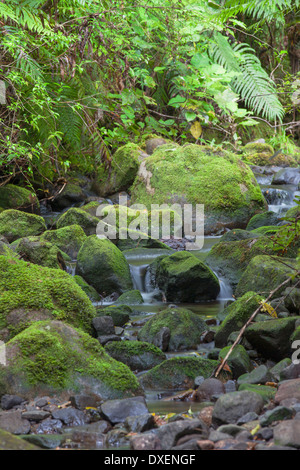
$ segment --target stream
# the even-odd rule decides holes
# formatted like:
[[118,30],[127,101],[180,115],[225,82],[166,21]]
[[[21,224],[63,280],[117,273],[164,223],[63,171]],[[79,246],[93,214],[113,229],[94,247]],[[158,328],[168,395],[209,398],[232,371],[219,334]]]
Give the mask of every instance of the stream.
[[[134,312],[129,323],[125,328],[122,339],[133,339],[136,335],[139,328],[153,315],[173,304],[160,301],[156,290],[151,287],[147,274],[147,268],[159,255],[172,253],[172,251],[159,249],[140,248],[123,252],[130,266],[134,289],[139,289],[145,303],[130,306]],[[283,217],[286,211],[295,205],[295,196],[299,196],[300,192],[297,185],[284,184],[278,185],[272,185],[272,174],[262,169],[257,173],[253,170],[256,178],[268,203],[268,209]],[[221,290],[218,297],[215,301],[199,303],[181,304],[176,303],[177,307],[186,308],[198,314],[205,320],[210,320],[213,324],[218,324],[218,316],[229,302],[234,301],[231,288],[225,278],[219,278]],[[173,392],[161,390],[162,391],[146,391],[146,400],[150,412],[166,414],[187,412],[188,410],[199,411],[204,405],[200,403],[168,400]],[[166,354],[167,358],[196,353],[205,357],[210,349],[214,347],[214,343],[201,343],[196,351],[186,351]],[[205,236],[202,250],[192,252],[200,259],[203,259],[215,243],[219,242],[220,236]],[[76,262],[68,264],[68,273],[75,275]],[[114,302],[94,303],[96,307],[111,305]]]

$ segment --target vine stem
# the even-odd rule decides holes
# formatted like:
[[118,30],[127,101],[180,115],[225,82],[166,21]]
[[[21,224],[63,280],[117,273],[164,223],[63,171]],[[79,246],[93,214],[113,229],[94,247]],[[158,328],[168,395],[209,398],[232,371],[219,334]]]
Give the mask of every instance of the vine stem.
[[[214,374],[215,377],[217,377],[225,365],[228,358],[237,344],[238,344],[244,332],[249,325],[250,324],[261,309],[261,305],[260,305],[249,318],[245,324],[244,324],[239,333],[238,336],[230,348],[228,352]],[[291,278],[289,278],[284,281],[272,291],[270,293],[268,297],[264,302],[268,302],[277,291],[290,282]],[[300,271],[297,271],[296,276],[300,275]]]

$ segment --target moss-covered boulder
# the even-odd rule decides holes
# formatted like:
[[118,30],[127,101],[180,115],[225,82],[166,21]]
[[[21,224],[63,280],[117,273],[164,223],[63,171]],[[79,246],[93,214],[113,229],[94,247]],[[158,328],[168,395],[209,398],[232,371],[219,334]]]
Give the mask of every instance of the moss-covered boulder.
[[178,356],[173,358],[168,359],[145,373],[139,377],[139,382],[145,390],[170,390],[174,391],[179,390],[184,390],[195,387],[195,377],[202,376],[205,378],[209,378],[213,373],[219,362],[217,361],[194,356]]
[[258,214],[254,215],[249,221],[247,225],[246,230],[251,231],[260,227],[268,226],[272,225],[275,226],[280,224],[281,223],[280,216],[276,213],[272,211],[265,211],[265,212]]
[[80,225],[69,225],[56,230],[48,230],[41,235],[40,239],[51,243],[58,247],[62,251],[70,256],[71,259],[75,259],[82,245],[87,237],[83,229]]
[[132,341],[113,341],[106,345],[105,349],[108,354],[115,359],[127,365],[132,371],[143,371],[148,370],[156,366],[166,360],[166,355],[158,348],[146,342],[136,341]]
[[169,351],[175,351],[193,349],[200,343],[201,335],[207,328],[203,319],[195,313],[187,309],[179,308],[168,308],[153,315],[140,330],[138,333],[138,339],[141,341],[145,341],[156,345],[156,339],[162,328],[169,328],[170,332],[170,338],[168,348]]
[[257,238],[255,236],[252,238],[245,238],[244,240],[232,241],[221,241],[213,246],[205,259],[205,263],[213,270],[227,279],[233,289],[235,289],[249,263],[255,256],[267,253],[274,254],[274,243],[270,238],[265,236]]
[[[245,348],[241,344],[237,344],[230,354],[226,362],[230,368],[232,375],[232,379],[236,379],[243,374],[247,373],[253,370],[254,367]],[[225,346],[227,347],[222,348],[219,354],[219,360],[223,360],[229,351],[230,346]]]
[[242,229],[233,229],[228,231],[223,235],[221,236],[218,243],[220,243],[232,241],[239,241],[249,239],[258,238],[263,235],[261,235],[256,232],[246,230]]
[[144,300],[142,296],[140,291],[136,289],[134,289],[126,292],[119,297],[115,303],[116,305],[120,305],[124,304],[127,305],[139,305],[144,303]]
[[133,288],[129,265],[123,253],[108,239],[98,237],[95,235],[87,238],[83,244],[78,254],[76,270],[76,274],[80,275],[102,295],[107,296],[113,293],[121,294],[128,290],[132,290]]
[[122,304],[118,305],[114,304],[106,307],[101,307],[97,308],[97,316],[111,316],[113,321],[115,327],[116,326],[122,327],[130,320],[130,316],[133,312],[130,306]]
[[37,264],[41,266],[58,269],[66,269],[64,258],[65,255],[59,250],[57,246],[49,242],[41,240],[39,237],[26,237],[17,240],[10,245],[14,250],[22,259],[31,263]]
[[272,387],[272,386],[256,384],[248,384],[244,383],[240,385],[239,384],[238,390],[239,392],[243,391],[254,392],[262,398],[265,404],[267,404],[272,400],[273,402],[276,394],[276,388]]
[[28,442],[21,437],[13,434],[2,429],[0,429],[0,450],[11,451],[27,451],[42,450],[41,447],[40,447],[29,442]]
[[53,209],[59,211],[67,208],[75,204],[82,203],[86,200],[86,195],[81,186],[71,181],[63,187],[62,191],[59,191],[57,195],[51,199],[51,205]]
[[297,160],[292,156],[283,151],[275,152],[273,147],[267,143],[256,142],[252,142],[247,144],[241,149],[243,153],[242,156],[243,161],[251,165],[264,166],[270,166],[274,165],[279,166],[297,166]]
[[45,319],[54,319],[66,322],[82,329],[88,333],[92,333],[92,320],[97,312],[86,295],[70,275],[61,270],[48,268],[12,258],[0,256],[0,339],[6,341],[23,330],[33,322]]
[[250,168],[236,156],[226,151],[215,150],[211,147],[192,144],[179,147],[169,143],[160,147],[150,156],[141,163],[137,176],[131,190],[132,202],[143,204],[150,210],[152,204],[178,204],[182,205],[187,204],[205,204],[205,233],[215,233],[226,228],[245,228],[250,218],[256,213],[267,209],[266,202]]
[[258,255],[251,260],[241,277],[236,287],[235,294],[238,298],[249,291],[254,291],[267,297],[269,293],[290,277],[290,280],[288,284],[284,286],[275,293],[277,298],[285,288],[295,284],[296,280],[293,280],[292,276],[300,267],[300,263],[295,259],[276,257],[275,256],[271,257],[266,255]]
[[89,299],[93,302],[98,302],[102,300],[102,298],[100,294],[80,276],[78,275],[74,275],[73,279],[78,285],[85,293]]
[[254,292],[248,292],[225,308],[223,313],[224,319],[215,331],[215,335],[214,339],[216,347],[221,348],[225,347],[229,338],[230,334],[236,331],[239,331],[248,320],[252,314],[256,311],[260,304],[263,298]]
[[281,360],[292,355],[291,342],[290,338],[295,329],[295,324],[297,320],[297,317],[289,317],[287,318],[279,318],[266,321],[259,321],[255,322],[246,328],[244,335],[246,339],[250,342],[254,349],[258,351],[263,357],[276,360]]
[[74,394],[95,394],[104,399],[122,398],[142,393],[135,377],[128,367],[110,357],[96,339],[92,338],[86,333],[63,322],[55,321],[36,322],[16,336],[6,344],[6,366],[0,366],[0,394],[16,394],[28,399],[31,399],[39,395],[69,397]]
[[164,292],[167,301],[180,302],[192,302],[210,300],[216,299],[220,291],[220,285],[218,279],[211,269],[190,252],[184,251],[180,251],[168,256],[164,257],[158,261],[155,277],[155,282],[157,287]]
[[37,197],[34,191],[23,187],[11,184],[9,184],[0,187],[0,206],[2,210],[14,209],[30,213],[39,213],[40,205]]
[[79,225],[83,230],[87,236],[94,235],[96,234],[96,231],[99,220],[97,217],[94,217],[87,212],[79,208],[72,207],[62,214],[58,219],[56,223],[57,230],[68,226]]
[[135,144],[130,143],[121,147],[115,152],[109,165],[104,163],[98,166],[93,183],[93,189],[99,196],[104,197],[129,188],[135,179],[139,166],[139,161],[141,154],[141,148]]
[[10,243],[20,238],[31,236],[38,236],[42,234],[46,229],[46,225],[44,220],[41,216],[24,212],[18,210],[10,209],[3,211],[0,215],[0,235],[3,235]]

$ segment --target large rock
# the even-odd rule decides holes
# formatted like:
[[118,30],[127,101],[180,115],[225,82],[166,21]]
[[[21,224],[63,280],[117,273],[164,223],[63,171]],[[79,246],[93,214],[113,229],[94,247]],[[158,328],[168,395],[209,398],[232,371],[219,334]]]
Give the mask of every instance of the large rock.
[[212,300],[216,299],[220,291],[220,285],[218,279],[211,269],[191,253],[185,251],[181,251],[162,258],[158,263],[156,270],[155,282],[158,288],[164,292],[167,301],[175,302],[190,303],[200,301]]
[[283,421],[278,424],[274,427],[274,441],[276,445],[285,446],[300,449],[300,420],[293,419],[289,420]]
[[299,167],[297,168],[284,168],[280,170],[274,175],[272,180],[272,184],[277,185],[283,184],[287,184],[298,185],[300,182],[300,169]]
[[138,334],[138,339],[141,341],[145,341],[153,344],[157,344],[157,338],[160,334],[161,330],[166,327],[169,329],[170,333],[168,347],[168,351],[175,351],[193,349],[201,342],[201,335],[207,328],[207,327],[203,319],[195,313],[187,309],[179,308],[168,308],[153,315],[139,331]]
[[206,147],[190,144],[180,147],[175,144],[167,144],[160,147],[150,156],[143,160],[139,168],[138,174],[131,189],[132,202],[143,204],[150,210],[151,204],[179,204],[183,206],[187,204],[205,204],[205,233],[211,233],[234,227],[244,228],[249,220],[254,214],[267,208],[266,202],[250,168],[234,155],[224,151],[217,151],[210,147]]
[[86,295],[80,288],[69,274],[61,270],[43,267],[20,260],[7,258],[0,255],[0,338],[6,341],[30,325],[33,321],[48,319],[56,319],[65,321],[88,332],[92,332],[91,321],[97,312]]
[[213,424],[217,425],[219,426],[223,424],[236,423],[238,419],[250,412],[258,414],[262,411],[264,404],[262,397],[256,393],[251,391],[238,391],[225,394],[219,397],[214,407],[212,418]]
[[0,187],[0,210],[14,209],[30,213],[39,213],[40,205],[37,197],[34,192],[20,186],[15,185],[11,184],[9,184]]
[[130,143],[122,147],[121,147],[115,152],[109,166],[106,162],[98,166],[93,183],[93,190],[100,196],[104,197],[129,188],[135,179],[139,166],[139,160],[141,157],[141,149],[136,144]]
[[55,245],[62,251],[69,255],[74,260],[77,256],[79,250],[87,237],[82,227],[78,225],[69,225],[56,230],[48,230],[41,235],[40,239],[51,243]]
[[46,229],[46,225],[44,220],[41,216],[33,214],[26,213],[18,210],[11,209],[3,211],[0,215],[0,235],[3,235],[10,243],[20,238],[31,236],[38,236],[42,234]]
[[210,377],[219,363],[216,361],[195,356],[176,356],[163,362],[140,376],[139,381],[144,389],[155,390],[185,390],[195,387],[195,381],[196,377],[202,376],[206,378]]
[[107,296],[113,293],[121,294],[127,290],[132,290],[133,288],[129,265],[125,257],[119,249],[108,239],[102,239],[95,236],[88,237],[82,246],[78,254],[76,270],[76,273],[82,277],[102,295]]
[[61,228],[69,226],[78,225],[82,228],[87,236],[94,235],[96,234],[97,227],[99,222],[98,218],[91,215],[87,212],[79,208],[72,207],[65,212],[58,218],[57,223],[57,229],[61,229]]
[[102,404],[101,408],[101,412],[105,419],[106,419],[113,424],[119,423],[123,423],[126,421],[127,417],[140,416],[148,413],[148,408],[144,397],[140,396],[121,400],[109,400]]
[[158,348],[148,343],[141,341],[112,341],[105,346],[106,352],[112,357],[118,361],[122,362],[128,366],[132,371],[139,371],[151,369],[166,360],[166,355]]
[[250,291],[254,291],[267,297],[270,292],[281,285],[286,280],[290,279],[289,283],[284,286],[276,292],[276,297],[279,297],[282,291],[287,287],[292,285],[297,281],[293,280],[292,275],[299,269],[300,263],[295,259],[276,257],[272,257],[265,255],[258,255],[251,260],[241,277],[238,283],[234,294],[239,297]]
[[30,451],[37,450],[41,450],[41,447],[39,447],[29,442],[27,442],[22,438],[13,434],[2,429],[0,429],[0,450],[19,451],[29,450]]
[[6,367],[0,365],[0,395],[6,394],[18,394],[29,400],[37,396],[56,396],[62,399],[69,399],[70,395],[78,393],[96,395],[105,400],[135,396],[143,394],[134,375],[127,366],[111,358],[104,350],[97,340],[81,330],[72,327],[63,322],[57,321],[36,322],[16,336],[6,344]]
[[216,347],[221,348],[227,345],[228,337],[229,339],[230,334],[241,329],[250,317],[256,310],[259,306],[263,299],[264,298],[260,296],[253,292],[248,292],[225,308],[222,314],[225,318],[217,328],[216,330],[214,339]]
[[60,269],[66,269],[64,258],[64,254],[58,249],[58,247],[49,242],[41,240],[39,237],[27,237],[16,240],[11,246],[17,254],[18,253],[23,260],[42,266],[51,268]]
[[68,182],[63,188],[63,190],[58,192],[58,194],[53,197],[50,202],[53,209],[59,211],[67,208],[75,204],[81,203],[86,200],[86,195],[81,186],[73,182]]
[[277,360],[281,360],[287,357],[290,357],[292,353],[290,337],[294,330],[297,317],[288,317],[286,318],[278,318],[265,321],[259,321],[255,322],[246,328],[244,335],[254,348],[265,357]]

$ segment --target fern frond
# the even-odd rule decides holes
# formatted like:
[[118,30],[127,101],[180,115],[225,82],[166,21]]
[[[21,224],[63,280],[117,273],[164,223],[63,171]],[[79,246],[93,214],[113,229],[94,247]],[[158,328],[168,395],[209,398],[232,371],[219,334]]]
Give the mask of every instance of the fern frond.
[[272,0],[274,1],[266,0],[226,0],[219,15],[222,20],[225,21],[240,14],[247,14],[258,20],[264,19],[269,20],[275,19],[276,21],[280,20],[283,21],[283,13],[294,10],[295,8],[299,8],[300,4],[300,0]]
[[231,83],[231,87],[234,92],[238,93],[245,102],[246,106],[256,113],[271,121],[277,120],[281,121],[284,113],[283,108],[277,96],[275,85],[262,66],[253,49],[248,45],[243,43],[231,46],[226,38],[219,33],[216,33],[214,42],[211,47],[210,55],[212,60],[223,66],[226,70],[236,72],[236,76]]

